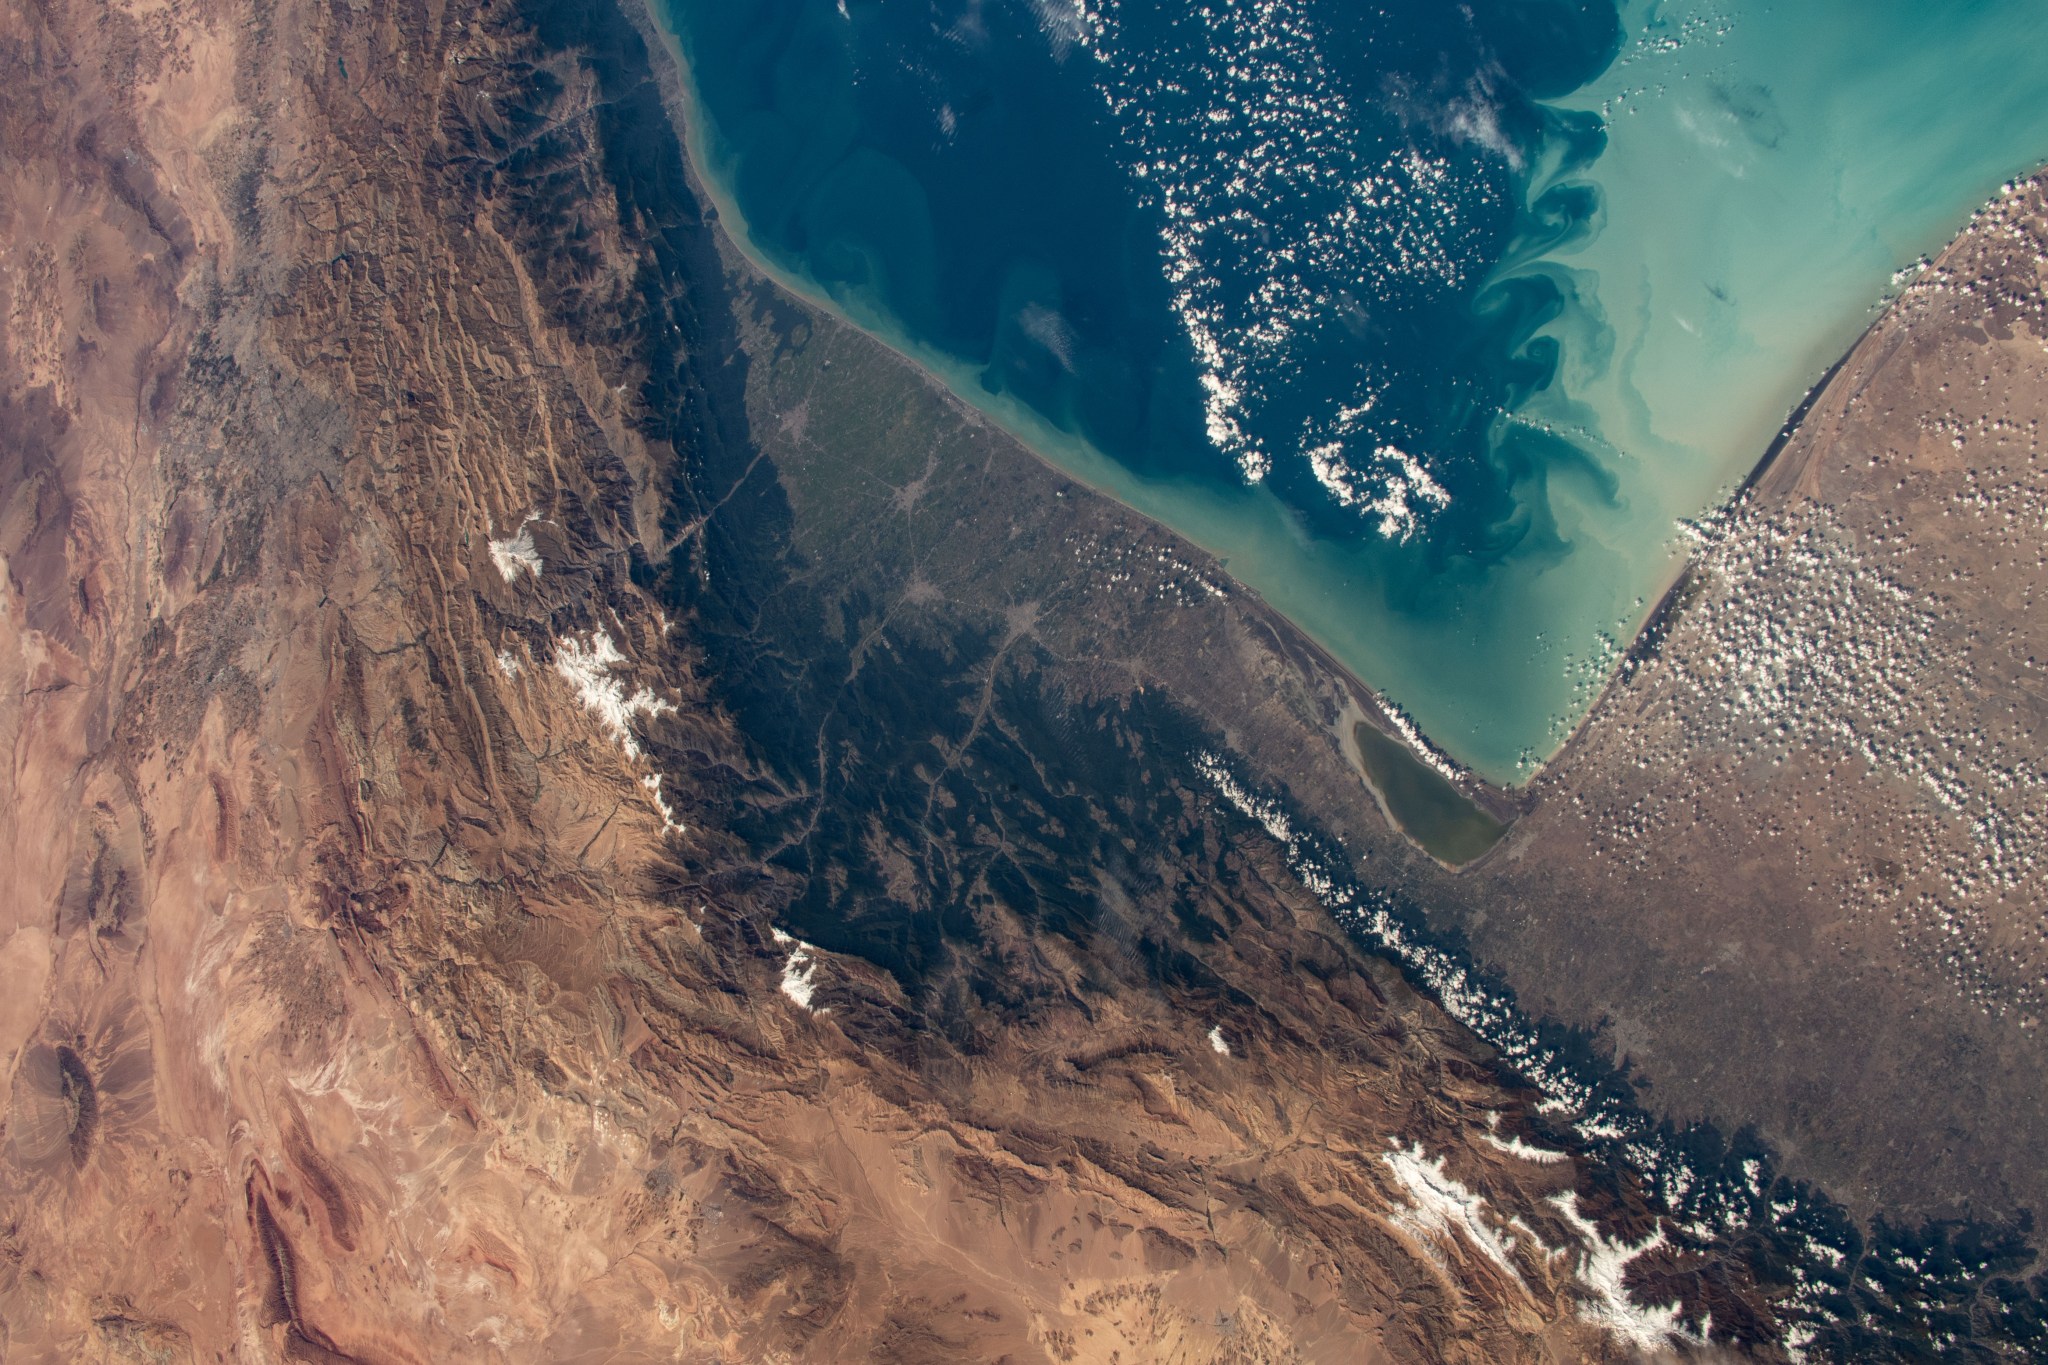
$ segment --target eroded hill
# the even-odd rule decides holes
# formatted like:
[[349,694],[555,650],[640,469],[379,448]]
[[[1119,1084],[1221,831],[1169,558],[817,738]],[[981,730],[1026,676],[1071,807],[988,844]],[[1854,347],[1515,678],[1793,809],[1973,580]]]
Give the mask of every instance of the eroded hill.
[[[0,673],[0,799],[10,872],[0,890],[0,1047],[10,1088],[0,1160],[0,1337],[8,1360],[1587,1360],[1715,1336],[1771,1339],[1772,1299],[1743,1258],[1671,1242],[1633,1175],[1535,1142],[1535,1100],[1464,1028],[1352,942],[1197,759],[1220,739],[1203,687],[1243,693],[1242,733],[1318,743],[1332,686],[1254,605],[1117,509],[1075,495],[859,339],[820,326],[743,278],[696,207],[648,52],[615,10],[200,1],[108,6],[54,2],[0,11]],[[893,422],[979,444],[983,530],[876,566],[903,584],[886,598],[819,553],[821,480],[873,478],[826,458],[846,433]],[[1179,618],[1233,651],[1180,696],[1161,697],[1100,629],[1150,624],[1091,611],[1103,555],[1143,553],[1223,615]],[[1007,483],[1063,555],[1060,574],[949,608],[955,569],[998,570]],[[872,366],[872,387],[766,404],[767,389],[840,355]],[[888,490],[917,541],[918,476]]]

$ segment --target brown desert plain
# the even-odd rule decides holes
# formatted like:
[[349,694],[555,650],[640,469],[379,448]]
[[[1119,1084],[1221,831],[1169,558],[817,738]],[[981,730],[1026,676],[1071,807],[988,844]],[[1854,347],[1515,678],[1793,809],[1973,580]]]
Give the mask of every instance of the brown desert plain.
[[[1377,700],[1194,548],[1059,474],[889,352],[757,276],[691,187],[671,65],[637,11],[497,0],[464,9],[402,0],[9,0],[0,10],[0,879],[0,1358],[10,1361],[1576,1361],[1654,1358],[1900,1358],[1960,1341],[1986,1359],[2027,1357],[2042,1284],[2022,1209],[2041,1207],[2041,611],[2042,199],[2032,184],[1990,208],[1852,353],[1745,497],[1703,526],[1694,568],[1570,749],[1526,792],[1459,789],[1508,830],[1458,872],[1409,843],[1367,783],[1354,728],[1386,721]],[[1345,919],[1301,861],[1308,829],[1383,895],[1396,895],[1597,1067],[1628,1061],[1643,1122],[1747,1132],[1855,1250],[1825,1286],[1785,1258],[1822,1234],[1688,1221],[1668,1187],[1539,1086],[1455,992]],[[1942,1251],[1937,1288],[1886,1277],[1884,1219]]]

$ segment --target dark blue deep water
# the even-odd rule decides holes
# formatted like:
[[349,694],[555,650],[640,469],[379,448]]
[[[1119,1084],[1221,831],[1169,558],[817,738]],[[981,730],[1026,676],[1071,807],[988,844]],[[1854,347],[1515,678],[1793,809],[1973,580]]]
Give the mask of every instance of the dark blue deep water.
[[[1040,449],[1084,476],[1104,456],[1113,491],[1205,544],[1454,752],[1496,778],[1522,775],[1562,737],[1673,568],[1672,528],[1746,470],[1802,388],[1863,323],[1890,270],[1949,231],[1985,192],[2048,144],[2048,64],[2029,60],[2048,21],[2018,0],[1940,7],[1819,0],[1790,16],[1762,6],[1505,0],[664,0],[694,86],[700,159],[754,249],[782,274],[932,364],[973,401],[1046,424]],[[1984,109],[1944,96],[1944,62],[1975,85],[1996,76],[2019,115],[1986,125]]]
[[[1415,454],[1450,497],[1442,511],[1411,495],[1435,552],[1499,557],[1551,534],[1512,489],[1576,452],[1558,442],[1507,441],[1505,467],[1487,431],[1517,393],[1548,379],[1547,357],[1521,348],[1556,299],[1543,280],[1491,291],[1476,310],[1477,287],[1508,252],[1576,230],[1594,206],[1588,190],[1559,190],[1532,215],[1520,209],[1527,167],[1548,138],[1589,160],[1604,141],[1596,119],[1545,111],[1535,100],[1572,90],[1606,66],[1622,40],[1613,8],[1602,5],[1400,2],[1378,13],[1353,3],[1236,5],[1124,4],[1112,40],[1090,40],[1071,5],[995,0],[958,4],[817,0],[683,0],[674,11],[729,188],[758,244],[832,293],[866,295],[915,338],[977,367],[987,388],[1013,395],[1136,470],[1237,485],[1246,462],[1321,536],[1379,538],[1380,514],[1359,512],[1402,467],[1374,454],[1385,445]],[[1359,494],[1347,508],[1300,451],[1329,445]],[[1240,391],[1221,419],[1237,431],[1209,439],[1205,374]],[[1168,234],[1186,240],[1192,267],[1176,282]],[[1222,355],[1205,366],[1191,328],[1213,337]]]

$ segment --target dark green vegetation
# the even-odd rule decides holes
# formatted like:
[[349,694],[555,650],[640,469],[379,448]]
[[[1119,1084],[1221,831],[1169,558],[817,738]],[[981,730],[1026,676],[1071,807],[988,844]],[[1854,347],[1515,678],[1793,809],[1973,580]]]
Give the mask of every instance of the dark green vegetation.
[[1229,891],[1238,876],[1201,801],[1185,786],[1183,760],[1203,736],[1165,697],[1090,695],[1061,676],[1036,628],[1060,588],[992,547],[1055,549],[1018,528],[995,495],[981,508],[919,509],[919,475],[983,463],[989,436],[952,418],[932,395],[887,382],[892,364],[865,342],[812,337],[809,322],[759,292],[746,305],[778,360],[768,378],[794,378],[821,391],[793,407],[807,416],[800,435],[783,423],[764,443],[793,471],[794,513],[770,464],[742,465],[716,516],[677,555],[677,604],[696,616],[719,692],[756,748],[766,777],[734,795],[722,818],[753,845],[787,898],[783,913],[795,933],[825,948],[874,960],[912,988],[936,987],[935,1009],[956,1044],[1030,1002],[1028,980],[976,972],[963,984],[953,968],[984,953],[987,914],[1087,945],[1107,933],[1179,988],[1200,986],[1164,925],[1202,939],[1230,930]]
[[[712,675],[772,777],[728,784],[719,817],[746,835],[794,933],[884,966],[909,988],[925,1027],[966,1051],[1041,1007],[1030,964],[1053,942],[1072,944],[1194,1004],[1225,988],[1202,963],[1203,942],[1272,931],[1245,911],[1272,882],[1267,831],[1236,814],[1192,769],[1202,752],[1247,758],[1244,782],[1274,796],[1301,837],[1336,859],[1357,848],[1384,874],[1413,852],[1387,831],[1313,716],[1315,664],[1263,609],[1199,586],[1214,568],[1158,531],[1047,470],[872,342],[756,287],[739,298],[752,446],[727,452],[704,496],[712,512],[667,571],[707,648]],[[1647,1282],[1647,1292],[1711,1307],[1721,1340],[1755,1343],[1774,1334],[1727,1291],[1748,1276],[1789,1291],[1796,1268],[1824,1308],[1809,1359],[1916,1360],[1937,1336],[2018,1344],[2040,1335],[2040,1286],[2027,1278],[2031,1248],[2023,1222],[1856,1226],[1826,1194],[1786,1178],[1755,1136],[1642,1119],[1634,1084],[1588,1035],[1542,1023],[1551,1053],[1639,1118],[1628,1138],[1585,1138],[1568,1125],[1540,1127],[1604,1189],[1641,1189],[1627,1151],[1653,1148],[1689,1181],[1669,1211],[1703,1228],[1728,1209],[1730,1231],[1687,1244],[1694,1268]],[[1401,750],[1390,803],[1431,834],[1433,855],[1475,856],[1502,833],[1499,824]],[[1488,1018],[1517,1013],[1500,981],[1475,971],[1457,993],[1484,992]],[[1421,915],[1396,907],[1409,943],[1427,941]],[[1395,958],[1425,990],[1433,977],[1413,953]],[[1844,1268],[1816,1260],[1809,1238],[1843,1250]],[[1426,950],[1471,963],[1454,938]],[[1895,1270],[1901,1256],[1933,1268],[1916,1276]]]
[[1354,737],[1369,779],[1394,822],[1432,856],[1455,868],[1478,858],[1498,841],[1508,826],[1477,806],[1442,775],[1419,760],[1404,744],[1362,721],[1355,726]]
[[[753,870],[679,868],[766,903],[803,939],[875,962],[896,977],[935,1067],[1042,1007],[1045,955],[1083,947],[1099,995],[1149,982],[1196,1009],[1226,988],[1202,962],[1203,943],[1270,931],[1253,913],[1286,879],[1259,824],[1239,817],[1194,768],[1202,752],[1241,756],[1262,789],[1283,789],[1298,827],[1319,826],[1383,879],[1417,856],[1383,828],[1327,730],[1345,698],[1290,631],[1229,587],[1203,555],[1053,473],[877,345],[742,277],[688,191],[677,148],[658,118],[638,41],[602,7],[548,7],[543,30],[587,49],[608,97],[591,129],[563,129],[549,115],[547,73],[537,73],[534,108],[519,112],[519,149],[500,159],[532,194],[521,217],[567,234],[590,193],[563,138],[595,135],[621,206],[653,238],[659,265],[608,298],[565,254],[547,283],[561,307],[645,360],[654,436],[687,456],[667,556],[633,566],[700,647],[702,673],[751,746],[745,764],[693,743],[686,723],[649,738],[687,822],[734,831]],[[1855,1240],[1826,1198],[1801,1195],[1797,1213],[1859,1253],[1833,1280],[1845,1326],[1818,1338],[1818,1359],[1933,1359],[1938,1336],[2020,1343],[2040,1337],[2039,1285],[2026,1282],[2026,1230],[1937,1224]],[[1719,1332],[1772,1333],[1713,1286],[1748,1277],[1789,1291],[1805,1232],[1785,1220],[1687,1250],[1698,1264],[1657,1288],[1713,1310]],[[1438,856],[1483,851],[1500,829],[1382,756],[1374,778],[1401,822]],[[1620,1153],[1555,1127],[1545,1139],[1575,1147],[1590,1182],[1644,1194]],[[1701,1166],[1733,1166],[1756,1149],[1696,1130]],[[1937,1267],[1879,1295],[1880,1256]],[[1982,1317],[1985,1292],[2008,1301],[1999,1323]],[[521,244],[546,257],[546,233]]]

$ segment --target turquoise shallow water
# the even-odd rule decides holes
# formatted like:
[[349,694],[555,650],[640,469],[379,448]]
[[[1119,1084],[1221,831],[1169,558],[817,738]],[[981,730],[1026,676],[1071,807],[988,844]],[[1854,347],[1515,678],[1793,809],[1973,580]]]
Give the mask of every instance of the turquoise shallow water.
[[1811,382],[1867,324],[1900,267],[1946,240],[1977,203],[2048,150],[2048,7],[2013,0],[1925,7],[1883,0],[1777,5],[1396,2],[1368,11],[1332,0],[919,0],[666,0],[694,91],[698,159],[750,251],[776,272],[920,361],[1058,463],[1198,541],[1415,719],[1444,749],[1493,778],[1519,779],[1566,735],[1676,565],[1676,527],[1738,482]]

